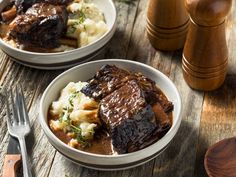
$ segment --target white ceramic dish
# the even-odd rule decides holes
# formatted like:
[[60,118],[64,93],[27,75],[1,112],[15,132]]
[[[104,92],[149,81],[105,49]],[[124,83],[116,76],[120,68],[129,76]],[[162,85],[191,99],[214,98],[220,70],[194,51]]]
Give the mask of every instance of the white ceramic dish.
[[[103,47],[107,44],[114,34],[116,29],[116,21],[117,17],[116,10],[114,4],[112,0],[92,0],[93,3],[97,5],[100,10],[104,13],[105,19],[109,29],[101,38],[90,44],[86,46],[69,51],[64,52],[52,53],[42,53],[32,52],[26,51],[12,47],[1,39],[0,40],[0,48],[6,53],[13,58],[22,63],[29,63],[32,65],[46,65],[61,64],[64,62],[73,62],[73,61],[81,59],[81,63],[84,58],[85,58],[96,51],[97,51]],[[9,5],[10,0],[1,0],[0,3],[0,12],[8,3]]]
[[81,64],[89,61],[95,58],[100,54],[106,49],[106,45],[104,48],[99,49],[99,50],[94,52],[87,56],[82,58],[76,59],[70,62],[66,62],[51,64],[39,64],[27,62],[22,61],[18,59],[12,57],[8,55],[12,60],[20,64],[24,65],[28,67],[39,69],[48,70],[52,70],[63,69],[70,68],[79,64]]
[[[160,154],[168,145],[175,135],[180,125],[181,121],[181,100],[178,92],[175,86],[170,79],[163,74],[159,71],[147,65],[140,63],[132,61],[117,59],[108,59],[106,60],[101,60],[87,63],[79,65],[63,73],[53,80],[47,88],[44,93],[41,99],[40,106],[40,115],[39,119],[41,126],[47,137],[50,143],[62,154],[73,161],[83,166],[90,168],[102,170],[117,170],[131,168],[142,164],[154,158]],[[57,138],[52,132],[49,127],[47,123],[47,117],[48,109],[52,101],[56,100],[59,96],[60,91],[70,82],[85,81],[92,77],[99,68],[106,64],[111,64],[129,70],[142,72],[146,76],[150,78],[156,82],[158,86],[164,93],[168,98],[174,104],[173,119],[173,124],[171,128],[165,136],[155,143],[141,150],[131,153],[120,155],[101,155],[89,153],[72,148],[67,145]]]

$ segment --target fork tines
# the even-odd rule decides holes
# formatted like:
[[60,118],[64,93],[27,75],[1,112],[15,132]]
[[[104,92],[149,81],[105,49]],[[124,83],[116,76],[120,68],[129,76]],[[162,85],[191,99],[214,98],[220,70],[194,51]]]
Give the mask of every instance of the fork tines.
[[[7,97],[7,113],[8,117],[7,121],[8,125],[23,124],[29,124],[29,119],[26,106],[25,103],[24,95],[21,86],[15,86],[15,89],[11,88],[9,91],[9,93],[6,93]],[[12,115],[11,113],[12,111]]]

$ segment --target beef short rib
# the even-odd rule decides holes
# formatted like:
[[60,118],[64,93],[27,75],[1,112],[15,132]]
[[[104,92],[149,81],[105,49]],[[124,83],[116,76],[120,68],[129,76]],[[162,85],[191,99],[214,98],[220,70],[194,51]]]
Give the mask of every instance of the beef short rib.
[[95,100],[99,100],[103,98],[112,92],[126,83],[129,79],[129,77],[130,73],[128,71],[115,67],[117,66],[111,65],[104,65],[95,75],[95,76],[88,81],[90,83],[86,85],[88,86],[83,87],[81,91],[81,92],[90,97],[94,98]]
[[119,68],[113,65],[105,65],[99,70],[93,78],[89,80],[89,84],[81,90],[84,94],[95,99],[95,100],[99,100],[103,98],[115,90],[119,88],[131,80],[137,80],[142,88],[144,92],[145,96],[147,96],[147,100],[151,102],[155,102],[156,100],[157,89],[154,81],[151,80],[147,78],[140,73],[132,73],[128,71]]
[[152,105],[158,101],[160,102],[164,109],[166,109],[166,112],[170,112],[174,109],[172,103],[167,100],[163,95],[162,91],[156,87],[156,83],[152,80],[146,77],[141,73],[133,73],[119,68],[113,65],[104,65],[95,75],[94,77],[89,80],[88,81],[89,85],[88,83],[81,91],[83,93],[87,96],[94,98],[94,99],[99,101],[100,100],[117,89],[126,84],[126,82],[133,80],[136,80],[139,84],[143,91],[145,98],[147,102],[148,103]]
[[86,95],[100,101],[99,112],[99,116],[103,125],[108,131],[111,137],[114,148],[119,154],[130,152],[133,152],[148,146],[164,136],[171,127],[172,123],[171,117],[173,106],[164,95],[161,90],[156,87],[156,83],[142,74],[130,72],[119,68],[113,65],[105,65],[99,70],[93,78],[89,80],[87,85],[80,90]]
[[37,47],[52,48],[60,46],[59,39],[65,31],[66,29],[68,15],[65,6],[55,5],[50,4],[46,3],[36,3],[26,11],[25,15],[19,15],[9,24],[10,30],[10,37],[14,38],[21,44],[37,46]]
[[99,112],[100,118],[111,134],[112,139],[112,143],[114,147],[118,153],[125,153],[133,151],[138,150],[140,146],[144,143],[144,140],[150,137],[157,126],[155,116],[153,111],[151,105],[147,104],[146,99],[145,101],[144,93],[137,81],[133,80],[130,81],[101,100]]

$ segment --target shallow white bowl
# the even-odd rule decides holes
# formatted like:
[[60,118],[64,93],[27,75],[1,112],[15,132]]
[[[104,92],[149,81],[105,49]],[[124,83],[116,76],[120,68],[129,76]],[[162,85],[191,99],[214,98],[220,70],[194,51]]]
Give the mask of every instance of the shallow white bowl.
[[[33,67],[34,67],[34,63],[37,67],[37,65],[49,65],[58,64],[62,66],[64,62],[72,62],[76,60],[77,64],[79,62],[78,59],[84,60],[86,57],[104,47],[109,41],[114,34],[116,29],[116,20],[117,18],[116,9],[112,0],[92,0],[93,3],[97,5],[100,10],[104,13],[105,19],[109,30],[100,38],[94,42],[86,46],[69,51],[64,52],[52,53],[41,53],[25,51],[20,49],[15,48],[5,42],[0,38],[0,48],[11,57],[16,59],[14,60],[19,61],[24,64],[25,62],[29,65]],[[9,4],[10,0],[3,0],[1,1],[0,2],[0,12],[2,11],[5,6]]]
[[[87,63],[79,65],[63,73],[53,80],[47,88],[44,93],[41,99],[40,106],[40,116],[39,118],[41,126],[47,137],[50,143],[62,154],[66,157],[79,164],[90,168],[102,170],[116,170],[125,169],[137,166],[142,164],[154,158],[162,152],[168,145],[175,135],[180,125],[181,121],[181,100],[178,91],[175,86],[169,78],[159,71],[147,65],[137,62],[125,60],[117,59],[106,59]],[[72,148],[67,145],[57,138],[50,129],[47,122],[47,115],[49,107],[53,101],[57,100],[59,96],[61,90],[70,82],[85,81],[92,77],[101,66],[106,64],[115,65],[122,68],[132,71],[137,71],[141,72],[146,76],[155,81],[158,86],[164,93],[168,98],[174,104],[173,119],[173,124],[171,128],[164,137],[155,143],[141,150],[131,153],[124,154],[120,155],[101,155],[89,153]]]

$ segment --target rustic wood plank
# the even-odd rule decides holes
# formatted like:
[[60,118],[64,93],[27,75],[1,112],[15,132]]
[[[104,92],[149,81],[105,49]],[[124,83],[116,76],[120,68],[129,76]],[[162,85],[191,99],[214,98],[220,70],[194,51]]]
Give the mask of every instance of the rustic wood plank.
[[195,91],[189,88],[185,82],[182,75],[181,60],[181,54],[178,60],[172,60],[172,64],[171,68],[170,79],[174,82],[180,93],[182,100],[182,123],[179,130],[177,134],[170,145],[162,155],[156,159],[153,175],[154,176],[172,177],[173,175],[178,176],[183,176],[190,177],[194,176],[194,168],[197,148],[199,127],[202,107],[203,97],[204,93]]
[[130,169],[121,171],[103,172],[99,172],[99,177],[109,177],[113,176],[118,177],[147,177],[152,175],[153,162],[149,162],[141,166],[133,168],[134,169]]
[[1,51],[0,52],[0,81],[4,72],[7,67],[8,61],[9,63],[8,56],[6,54]]
[[32,148],[31,152],[32,162],[33,169],[35,176],[48,176],[49,171],[53,160],[55,156],[56,151],[51,145],[48,141],[44,133],[39,124],[38,119],[38,111],[40,99],[42,94],[50,80],[51,80],[56,76],[56,72],[50,72],[42,73],[41,71],[41,73],[43,77],[37,76],[40,78],[40,82],[45,83],[47,84],[43,85],[45,84],[39,85],[39,86],[34,93],[34,98],[32,101],[31,105],[32,105],[30,110],[29,115],[31,118],[32,126],[32,130],[33,130],[29,137],[30,143],[30,147]]
[[127,58],[133,60],[134,60],[145,63],[154,67],[157,68],[164,73],[164,74],[169,75],[171,67],[171,58],[176,54],[173,52],[165,52],[157,51],[151,46],[147,37],[146,29],[146,15],[148,2],[144,0],[139,1],[139,9],[138,9],[133,30],[132,35],[129,46],[129,50],[127,54]]
[[236,52],[235,48],[236,44],[236,2],[234,1],[233,1],[231,13],[229,14],[228,19],[226,25],[227,25],[226,32],[226,37],[228,46],[229,54],[229,68],[228,72],[231,76],[232,75],[236,74]]
[[123,2],[118,0],[115,0],[115,4],[117,11],[117,18],[118,16],[117,24],[117,28],[113,38],[112,39],[109,43],[107,49],[106,49],[104,58],[123,58],[125,59],[128,49],[134,23],[139,0],[133,0],[133,3],[129,4]]
[[[27,144],[31,158],[32,165],[35,172],[34,171],[35,176],[46,176],[50,168],[49,168],[54,157],[53,152],[55,153],[54,149],[48,142],[42,131],[40,126],[37,120],[38,113],[38,109],[40,97],[48,83],[57,75],[62,71],[42,71],[28,68],[20,65],[11,61],[10,60],[8,67],[4,73],[4,79],[2,79],[0,84],[4,86],[4,88],[8,89],[18,84],[21,84],[23,88],[25,93],[27,106],[31,108],[29,113],[30,121],[31,119],[32,133],[28,138]],[[0,108],[1,112],[0,115],[1,119],[0,124],[0,139],[3,143],[0,144],[0,150],[1,148],[0,157],[2,160],[6,152],[9,136],[7,132],[6,125],[5,100],[3,96],[1,96],[1,101]],[[2,161],[0,161],[0,177],[2,172]],[[44,152],[50,152],[50,154]]]
[[199,137],[198,148],[196,157],[195,174],[196,177],[201,176],[203,177],[207,175],[205,171],[203,161],[204,163],[204,156],[207,148],[223,138],[231,137],[236,135],[236,131],[235,114],[236,116],[235,107],[235,92],[236,84],[235,86],[236,80],[236,53],[235,49],[236,43],[236,19],[235,21],[236,14],[236,10],[235,1],[233,1],[232,9],[230,15],[228,16],[226,30],[226,37],[228,45],[229,53],[229,66],[228,75],[225,82],[223,86],[217,90],[213,92],[207,93],[204,99],[202,115],[200,126],[200,130]]
[[195,175],[196,177],[200,176],[202,177],[207,176],[204,169],[204,156],[207,148],[222,139],[231,137],[236,136],[236,91],[235,93],[236,87],[236,75],[232,75],[227,77],[224,85],[219,89],[211,93],[207,93],[204,100],[203,111],[201,121],[201,125],[200,130],[198,147],[196,163]]

